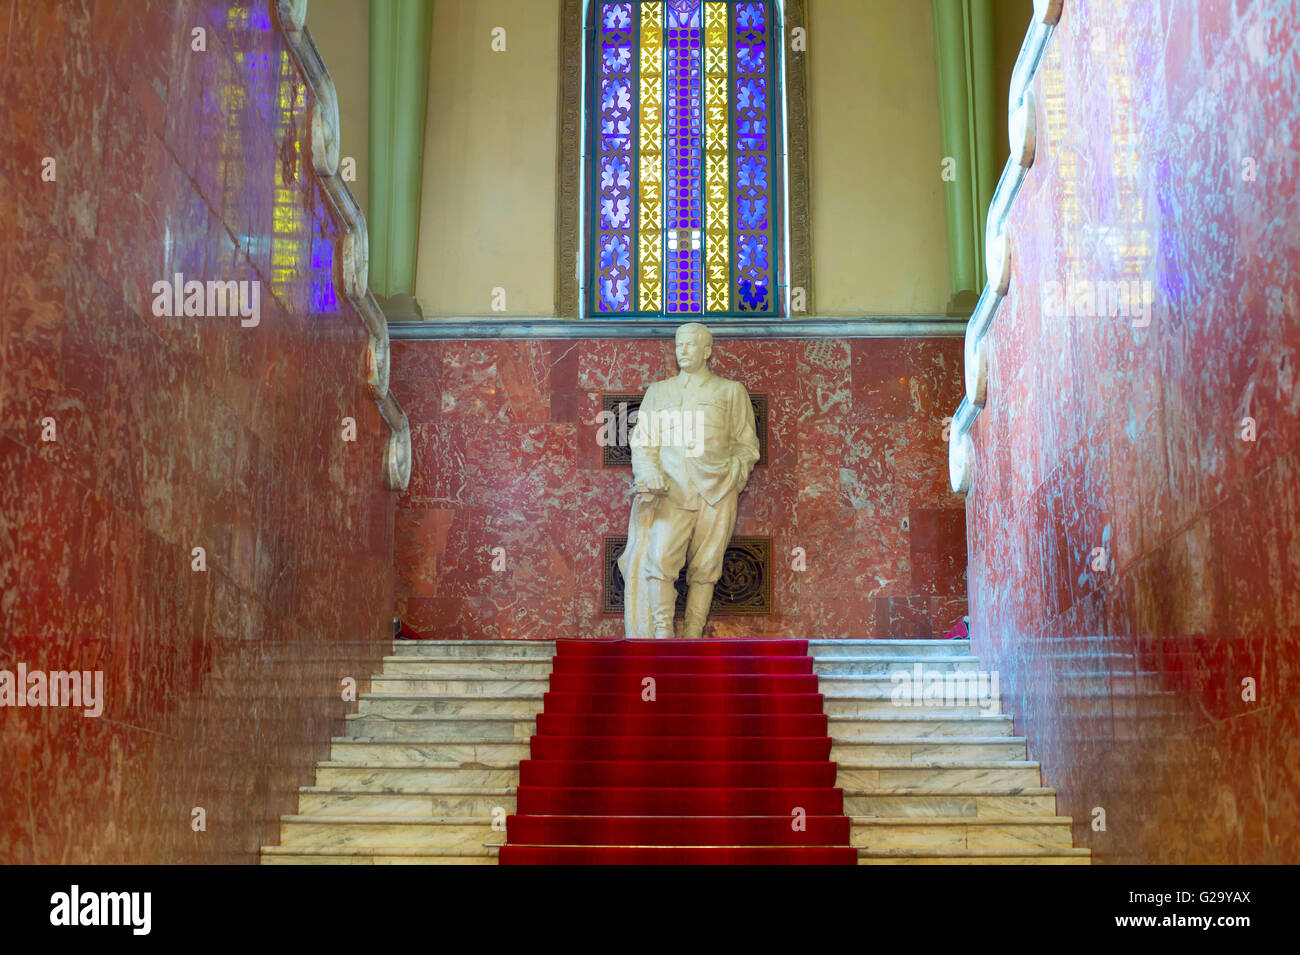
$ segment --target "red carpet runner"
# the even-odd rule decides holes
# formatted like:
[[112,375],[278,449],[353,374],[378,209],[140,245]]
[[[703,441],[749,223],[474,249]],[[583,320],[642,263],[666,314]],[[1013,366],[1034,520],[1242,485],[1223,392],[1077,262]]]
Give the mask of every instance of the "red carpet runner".
[[507,842],[500,851],[500,864],[857,864],[830,749],[827,721],[806,640],[708,640],[560,641],[529,759],[521,762],[517,813],[507,819]]

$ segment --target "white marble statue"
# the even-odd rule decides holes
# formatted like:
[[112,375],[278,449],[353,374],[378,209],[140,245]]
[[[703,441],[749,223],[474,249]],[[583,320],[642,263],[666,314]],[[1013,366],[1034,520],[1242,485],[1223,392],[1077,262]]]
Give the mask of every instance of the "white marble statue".
[[680,371],[676,376],[651,384],[645,393],[630,440],[633,475],[633,500],[626,548],[617,560],[625,582],[625,628],[627,638],[674,637],[675,581],[686,562],[688,589],[683,638],[701,638],[727,545],[735,525],[738,499],[759,456],[752,406],[746,389],[738,382],[715,376],[708,368],[713,338],[704,324],[688,322],[676,330],[676,358]]

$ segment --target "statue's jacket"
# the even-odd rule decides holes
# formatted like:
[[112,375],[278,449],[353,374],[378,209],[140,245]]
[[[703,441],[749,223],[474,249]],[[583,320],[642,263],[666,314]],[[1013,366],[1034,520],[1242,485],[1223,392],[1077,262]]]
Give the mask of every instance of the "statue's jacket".
[[694,380],[682,372],[673,377],[652,383],[645,393],[630,440],[634,481],[641,482],[659,465],[668,478],[668,501],[681,508],[698,509],[700,498],[714,507],[729,494],[742,491],[760,454],[751,402],[743,384],[708,373]]

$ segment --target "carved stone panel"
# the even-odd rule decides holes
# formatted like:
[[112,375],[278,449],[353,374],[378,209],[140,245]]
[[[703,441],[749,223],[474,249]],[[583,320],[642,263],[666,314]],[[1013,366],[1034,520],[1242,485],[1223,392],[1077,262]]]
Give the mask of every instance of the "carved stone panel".
[[[766,615],[772,613],[772,537],[736,536],[731,539],[724,554],[722,575],[715,587],[710,615]],[[627,543],[627,536],[604,536],[604,551],[603,612],[609,614],[623,614],[624,580],[616,562]],[[677,611],[684,612],[687,589],[686,572],[684,567],[675,584],[677,592]]]

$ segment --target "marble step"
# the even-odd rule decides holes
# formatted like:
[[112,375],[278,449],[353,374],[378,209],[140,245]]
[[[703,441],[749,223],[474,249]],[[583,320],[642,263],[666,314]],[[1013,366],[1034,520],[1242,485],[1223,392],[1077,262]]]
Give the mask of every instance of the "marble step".
[[317,787],[370,787],[384,789],[451,789],[517,787],[519,783],[519,769],[517,763],[499,764],[400,761],[390,762],[347,763],[330,760],[317,763],[315,783]]
[[876,716],[885,714],[906,715],[924,715],[948,717],[957,717],[967,714],[980,714],[995,715],[1000,712],[1000,701],[996,699],[982,701],[961,702],[955,701],[935,706],[936,700],[910,703],[894,700],[889,690],[856,689],[851,695],[840,695],[824,694],[824,712],[830,717],[846,715]]
[[495,659],[506,658],[539,660],[544,659],[548,661],[555,655],[555,641],[491,640],[419,640],[415,641],[397,640],[394,644],[394,655],[405,657],[456,659],[490,657]]
[[406,788],[389,791],[355,786],[312,787],[300,789],[298,815],[366,816],[435,818],[440,817],[467,817],[491,819],[494,813],[502,817],[516,811],[516,794],[514,788],[502,787],[424,789]]
[[904,737],[958,737],[977,736],[988,737],[1012,735],[1013,723],[1011,716],[1000,714],[986,715],[976,711],[953,716],[928,716],[923,709],[914,714],[908,713],[914,708],[903,708],[900,714],[879,714],[868,716],[837,715],[828,718],[829,735],[840,741],[865,740]]
[[436,676],[395,674],[385,673],[371,676],[371,692],[378,693],[443,696],[504,697],[524,695],[534,695],[539,697],[549,689],[549,677],[523,680],[510,678],[484,677],[464,677],[449,679]]
[[[531,659],[551,659],[555,654],[555,641],[497,640],[398,640],[393,642],[393,655],[404,657],[443,658],[473,658],[477,657]],[[972,654],[968,640],[864,639],[815,639],[809,641],[809,652],[814,658],[875,656],[894,657],[968,657]]]
[[838,763],[836,786],[845,790],[884,790],[904,792],[954,792],[1009,788],[1038,788],[1042,785],[1040,764],[1035,761],[1018,761],[934,762],[928,764]]
[[335,762],[348,763],[377,762],[381,763],[426,761],[436,762],[506,764],[528,758],[530,754],[530,740],[494,741],[436,738],[391,740],[348,737],[335,737],[331,743],[330,759]]
[[919,639],[815,639],[809,641],[809,653],[818,661],[832,658],[873,656],[942,657],[971,656],[971,648],[968,640]]
[[527,741],[536,731],[536,716],[520,717],[503,716],[437,715],[391,716],[371,714],[349,714],[346,718],[345,735],[350,738],[387,739],[440,739],[491,742]]
[[875,849],[944,849],[948,850],[1026,848],[1070,848],[1072,844],[1071,818],[1067,817],[991,817],[979,818],[934,816],[930,817],[856,817],[852,819],[851,844],[858,848]]
[[[388,672],[371,675],[371,690],[378,693],[421,694],[458,696],[502,696],[545,693],[551,686],[550,674],[537,678],[521,679],[491,675],[448,678],[437,674],[412,674]],[[892,696],[900,682],[887,673],[835,674],[818,675],[819,692],[827,696],[859,695],[863,693]],[[994,689],[987,675],[976,676],[977,670],[944,672],[942,689],[963,699],[981,689],[987,694]],[[610,675],[607,679],[594,681],[611,687],[640,683],[637,674]],[[925,676],[919,686],[912,689],[913,695],[927,691],[931,688],[930,676]],[[665,675],[663,679],[670,682],[673,675]],[[761,678],[746,682],[762,683]],[[939,672],[926,669],[926,674]],[[910,674],[910,669],[898,672]]]
[[1090,865],[1090,849],[1060,848],[1009,848],[956,850],[952,849],[910,849],[884,850],[858,849],[858,865],[904,864],[939,865],[969,864],[980,865],[1056,865],[1061,864]]
[[953,737],[944,739],[924,738],[901,738],[866,740],[833,740],[830,757],[832,761],[851,764],[870,763],[919,763],[973,761],[979,762],[1023,760],[1027,758],[1026,742],[1023,737]]
[[[512,788],[429,789],[407,788],[389,791],[356,786],[311,786],[300,789],[298,814],[431,817],[457,816],[491,818],[494,812],[501,811],[508,815],[516,812],[516,794]],[[1046,788],[1005,789],[959,792],[845,790],[844,795],[844,812],[852,816],[910,817],[918,816],[980,817],[995,816],[1055,816],[1056,791]]]
[[948,792],[847,789],[843,791],[844,812],[852,816],[903,817],[930,816],[962,817],[1021,816],[1056,816],[1056,794],[1053,788],[1037,788],[972,789],[957,793]]
[[835,656],[816,658],[813,664],[813,672],[820,676],[853,675],[869,675],[889,677],[896,672],[914,673],[916,664],[922,664],[924,673],[936,672],[945,674],[949,673],[979,671],[980,660],[973,656],[879,656]]
[[543,709],[542,693],[498,696],[439,697],[422,694],[371,693],[361,694],[358,705],[360,714],[399,716],[436,715],[495,716],[501,717],[532,718]]
[[504,658],[495,656],[487,657],[450,657],[446,658],[400,655],[384,657],[383,662],[383,674],[393,676],[423,676],[449,680],[471,678],[483,679],[488,678],[515,680],[547,680],[553,668],[552,658],[538,659]]
[[[986,818],[918,817],[898,818],[856,817],[852,819],[851,842],[855,847],[875,850],[904,849],[980,850],[1030,848],[1071,848],[1071,820],[1067,817],[992,817]],[[296,846],[462,848],[480,848],[486,843],[504,843],[506,833],[485,817],[448,817],[434,818],[317,814],[282,816],[280,822],[281,847]]]
[[403,847],[477,849],[490,841],[499,844],[505,841],[505,830],[493,830],[490,818],[474,817],[447,817],[427,819],[379,816],[331,816],[315,815],[283,815],[280,820],[280,843],[282,847],[301,846],[343,846],[399,848]]
[[[553,671],[553,660],[457,658],[444,658],[405,656],[390,656],[383,659],[382,675],[394,677],[422,677],[449,680],[468,679],[547,680]],[[979,660],[974,657],[844,657],[814,661],[811,672],[824,677],[864,675],[888,678],[895,673],[914,673],[916,664],[922,663],[924,673],[950,673],[979,671]],[[646,667],[647,672],[658,672],[651,661]],[[693,668],[681,672],[700,672]]]
[[497,865],[497,850],[485,847],[454,849],[415,847],[388,848],[384,847],[322,846],[267,846],[262,849],[261,865]]
[[[539,692],[529,692],[500,696],[473,695],[444,697],[418,692],[385,692],[377,690],[362,695],[359,700],[359,712],[364,715],[412,716],[417,715],[461,715],[533,717],[543,709],[543,695]],[[956,700],[936,706],[934,700],[907,704],[893,698],[891,687],[856,688],[851,695],[824,694],[824,711],[829,715],[865,715],[896,714],[938,716],[961,716],[967,714],[998,714],[1000,703],[996,700],[962,702]]]
[[[929,678],[923,678],[922,684],[918,688],[913,681],[899,681],[888,674],[862,674],[818,675],[819,692],[828,697],[836,696],[881,695],[892,698],[896,689],[903,685],[908,685],[914,697],[930,688]],[[992,694],[995,688],[986,674],[980,679],[975,670],[945,674],[942,691],[964,700],[982,688],[986,694]],[[934,689],[940,692],[937,682]]]
[[[837,762],[904,764],[943,761],[974,761],[979,762],[1021,760],[1026,759],[1026,742],[1022,737],[968,738],[903,738],[833,742],[830,759]],[[429,737],[396,740],[338,737],[332,740],[330,759],[337,762],[396,762],[413,761],[502,763],[530,758],[531,740],[492,741]]]

